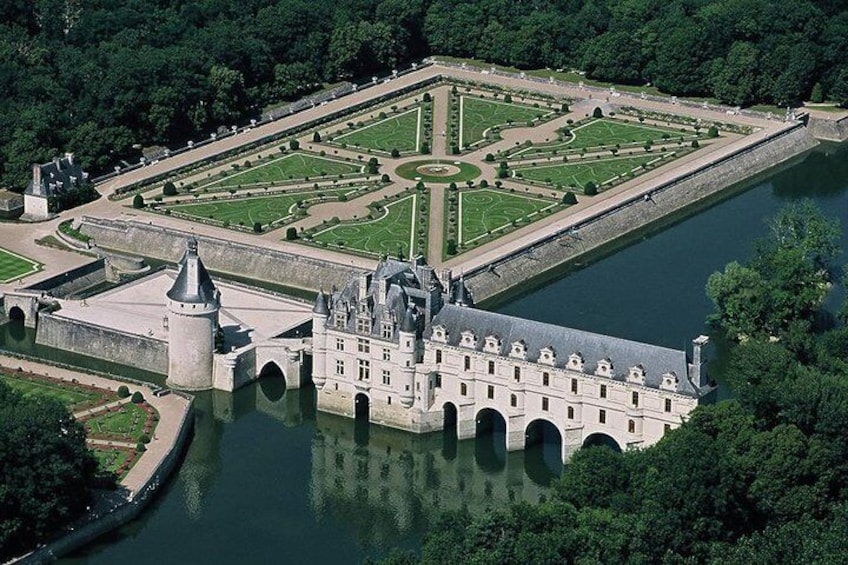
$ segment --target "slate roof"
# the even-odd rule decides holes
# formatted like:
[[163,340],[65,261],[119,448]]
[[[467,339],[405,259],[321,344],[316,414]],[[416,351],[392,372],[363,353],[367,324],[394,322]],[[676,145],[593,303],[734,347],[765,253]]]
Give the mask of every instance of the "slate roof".
[[79,163],[75,163],[72,154],[66,154],[65,156],[44,164],[33,165],[33,178],[26,189],[25,194],[47,198],[56,194],[61,194],[76,190],[81,187],[89,175],[83,171]]
[[330,314],[330,313],[323,290],[320,290],[316,299],[316,301],[312,310],[312,312],[321,315],[326,316]]
[[476,350],[483,351],[486,336],[495,335],[500,339],[500,355],[508,357],[513,343],[522,340],[527,345],[527,361],[538,362],[541,348],[552,347],[557,357],[556,367],[564,367],[570,355],[577,352],[581,353],[585,362],[585,373],[593,373],[597,362],[606,358],[611,359],[615,373],[614,380],[625,381],[631,367],[641,364],[646,372],[645,385],[654,388],[659,388],[663,374],[673,372],[678,376],[678,393],[696,397],[700,394],[688,378],[688,363],[686,352],[603,335],[451,304],[444,306],[434,317],[430,327],[426,328],[424,338],[431,339],[433,326],[445,326],[448,334],[447,344],[459,347],[462,331],[472,330],[477,338]]
[[187,248],[179,264],[180,268],[179,273],[173,285],[167,293],[168,298],[175,301],[187,303],[208,303],[217,300],[217,291],[212,280],[199,257],[197,253],[197,240],[192,236],[187,243]]

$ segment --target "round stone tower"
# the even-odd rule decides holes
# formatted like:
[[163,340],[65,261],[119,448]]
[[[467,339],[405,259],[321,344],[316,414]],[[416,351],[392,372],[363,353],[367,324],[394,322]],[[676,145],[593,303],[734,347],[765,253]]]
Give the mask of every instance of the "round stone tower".
[[324,385],[326,381],[326,325],[330,312],[322,289],[318,295],[312,311],[313,315],[312,317],[313,323],[312,331],[313,337],[313,356],[312,379],[316,388],[321,389]]
[[186,251],[179,264],[180,270],[172,287],[167,293],[169,345],[169,366],[166,384],[171,387],[184,390],[203,390],[213,388],[213,358],[215,350],[215,336],[218,326],[218,316],[220,305],[220,295],[198,255],[196,238],[192,237],[188,240]]
[[409,408],[414,402],[414,395],[415,357],[417,333],[417,324],[414,313],[414,307],[410,303],[400,324],[398,335],[399,339],[398,361],[400,365],[400,398],[402,406]]

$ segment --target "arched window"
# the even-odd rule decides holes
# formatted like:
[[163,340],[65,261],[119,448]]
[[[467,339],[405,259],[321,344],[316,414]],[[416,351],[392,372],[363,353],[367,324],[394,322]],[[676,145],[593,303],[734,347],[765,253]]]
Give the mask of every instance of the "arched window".
[[635,433],[635,423],[633,420],[629,420],[628,423],[628,432],[632,434]]

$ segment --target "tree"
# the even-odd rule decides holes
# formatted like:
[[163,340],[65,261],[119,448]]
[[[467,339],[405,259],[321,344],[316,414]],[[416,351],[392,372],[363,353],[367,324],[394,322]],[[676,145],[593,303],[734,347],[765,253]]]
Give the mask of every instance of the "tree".
[[6,560],[31,548],[59,530],[83,511],[90,498],[90,487],[94,482],[98,464],[85,445],[85,429],[58,401],[45,397],[25,398],[0,381],[0,475],[3,485],[0,491],[0,557]]
[[568,205],[573,205],[577,203],[577,199],[575,194],[572,192],[567,192],[563,195],[562,202],[563,204]]
[[256,233],[260,233],[263,231],[261,222],[254,222],[253,227],[253,231]]
[[286,231],[286,240],[289,241],[293,241],[297,239],[298,238],[297,229],[294,227],[288,227]]
[[760,57],[760,52],[752,43],[737,40],[731,47],[726,59],[716,59],[713,63],[713,69],[710,75],[710,81],[714,95],[723,102],[739,106],[749,104],[755,97],[756,80],[758,75],[757,63]]
[[296,139],[291,139],[289,142],[289,148],[294,151],[299,149],[300,147],[299,141]]
[[400,157],[400,153],[396,148],[392,148],[390,155],[393,158],[398,158]]
[[167,181],[163,186],[163,196],[175,196],[177,193],[177,189],[173,182]]
[[214,65],[209,72],[209,82],[213,90],[213,101],[211,107],[212,119],[219,123],[229,122],[237,118],[244,103],[245,94],[244,89],[244,78],[240,72],[221,65]]
[[446,245],[446,253],[449,255],[456,255],[457,251],[457,244],[455,239],[448,239]]
[[379,163],[376,157],[371,157],[368,162],[366,167],[366,171],[368,175],[373,175],[378,173]]
[[142,195],[140,194],[136,194],[133,199],[133,201],[132,205],[134,209],[140,209],[144,207],[145,205],[144,199]]
[[597,195],[598,191],[596,184],[592,181],[588,181],[584,186],[584,194],[588,196]]
[[816,103],[822,103],[824,100],[824,95],[822,86],[820,82],[816,82],[813,86],[810,96],[811,102]]
[[830,91],[830,97],[839,105],[844,108],[848,108],[848,67],[844,67],[837,74]]
[[422,141],[420,147],[420,153],[423,154],[429,154],[430,152],[430,146],[428,142],[424,141]]

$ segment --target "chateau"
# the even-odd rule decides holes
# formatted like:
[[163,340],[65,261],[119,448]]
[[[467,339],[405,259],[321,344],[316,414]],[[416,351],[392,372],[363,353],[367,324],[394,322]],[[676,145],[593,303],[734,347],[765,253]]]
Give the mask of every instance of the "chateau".
[[706,383],[701,353],[708,340],[704,335],[694,340],[691,360],[685,352],[475,309],[462,279],[452,282],[449,270],[437,277],[432,268],[419,263],[385,259],[373,273],[362,274],[328,298],[319,293],[313,309],[313,381],[318,390],[318,410],[349,416],[367,412],[371,422],[422,434],[456,424],[459,439],[474,437],[482,415],[494,412],[505,421],[507,450],[523,449],[531,425],[541,420],[552,424],[561,435],[564,460],[594,435],[610,437],[622,450],[656,443],[667,430],[678,426],[713,387]]
[[24,194],[24,218],[34,220],[48,219],[57,205],[61,206],[60,201],[54,204],[54,200],[64,201],[73,199],[73,194],[83,191],[89,186],[87,173],[83,171],[79,163],[75,162],[73,153],[66,153],[63,158],[57,157],[53,161],[43,164],[33,164],[32,168],[33,176]]

